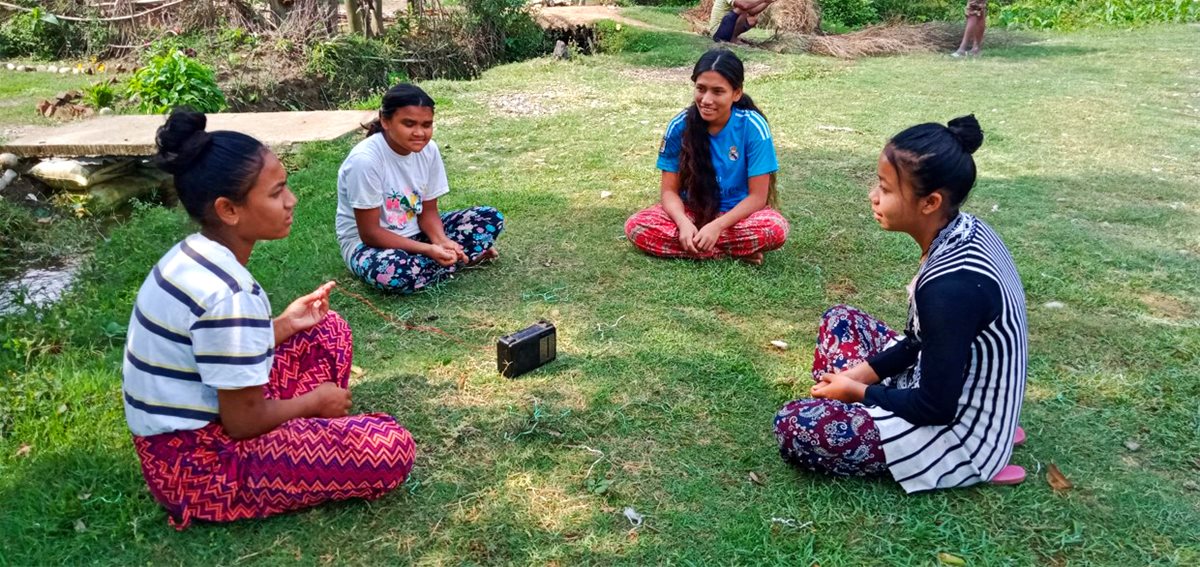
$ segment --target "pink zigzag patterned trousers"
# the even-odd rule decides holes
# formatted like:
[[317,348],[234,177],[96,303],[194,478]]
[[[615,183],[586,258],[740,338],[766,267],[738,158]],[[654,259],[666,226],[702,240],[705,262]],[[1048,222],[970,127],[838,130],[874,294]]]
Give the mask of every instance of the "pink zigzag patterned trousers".
[[[332,419],[318,418],[293,419],[258,437],[242,440],[231,439],[217,422],[196,430],[133,438],[150,493],[169,512],[169,524],[182,531],[194,520],[221,522],[264,517],[329,501],[357,498],[376,499],[404,482],[412,467],[416,450],[411,435],[388,414],[374,413]],[[347,388],[353,351],[349,325],[332,311],[321,323],[288,339],[276,349],[270,381],[263,389],[268,399],[286,399],[305,394],[328,380]]]

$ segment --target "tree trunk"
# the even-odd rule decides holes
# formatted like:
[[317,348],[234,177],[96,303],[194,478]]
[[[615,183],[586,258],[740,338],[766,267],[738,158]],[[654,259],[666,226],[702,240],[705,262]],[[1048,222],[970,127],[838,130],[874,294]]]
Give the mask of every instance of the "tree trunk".
[[362,33],[362,22],[357,0],[345,0],[344,4],[345,8],[349,31],[354,34]]

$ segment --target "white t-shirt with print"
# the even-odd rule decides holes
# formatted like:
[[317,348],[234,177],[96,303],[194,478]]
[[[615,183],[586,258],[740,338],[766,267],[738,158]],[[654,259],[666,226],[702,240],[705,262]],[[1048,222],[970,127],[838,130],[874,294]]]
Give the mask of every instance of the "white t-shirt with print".
[[380,226],[400,236],[411,237],[420,233],[417,217],[423,210],[423,202],[441,197],[449,192],[448,180],[438,146],[431,140],[422,151],[403,155],[398,154],[389,147],[384,136],[381,132],[366,138],[354,147],[339,169],[337,187],[338,203],[335,226],[344,261],[349,266],[356,247],[362,243],[355,220],[354,209],[382,208],[380,215]]

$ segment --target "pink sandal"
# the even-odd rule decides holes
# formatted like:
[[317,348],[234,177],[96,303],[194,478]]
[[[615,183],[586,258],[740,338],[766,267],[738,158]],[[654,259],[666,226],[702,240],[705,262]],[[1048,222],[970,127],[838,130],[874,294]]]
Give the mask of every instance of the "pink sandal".
[[[1022,483],[1026,478],[1026,472],[1023,467],[1016,465],[1006,465],[989,483],[993,485],[1016,485]],[[1012,443],[1014,447],[1024,445],[1027,439],[1025,431],[1018,425]]]
[[1022,483],[1026,478],[1026,471],[1023,467],[1015,465],[1006,465],[989,483],[993,485],[1016,485]]

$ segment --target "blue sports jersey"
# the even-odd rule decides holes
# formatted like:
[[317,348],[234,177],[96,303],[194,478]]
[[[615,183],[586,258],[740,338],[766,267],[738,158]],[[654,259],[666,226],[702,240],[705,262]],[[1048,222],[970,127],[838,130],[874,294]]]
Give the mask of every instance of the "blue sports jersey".
[[[775,172],[779,169],[771,132],[765,118],[756,111],[734,108],[728,122],[720,132],[709,136],[713,163],[721,193],[719,212],[727,212],[748,196],[748,178]],[[668,124],[660,149],[657,166],[661,171],[679,173],[683,133],[685,128],[687,110],[679,114]]]

